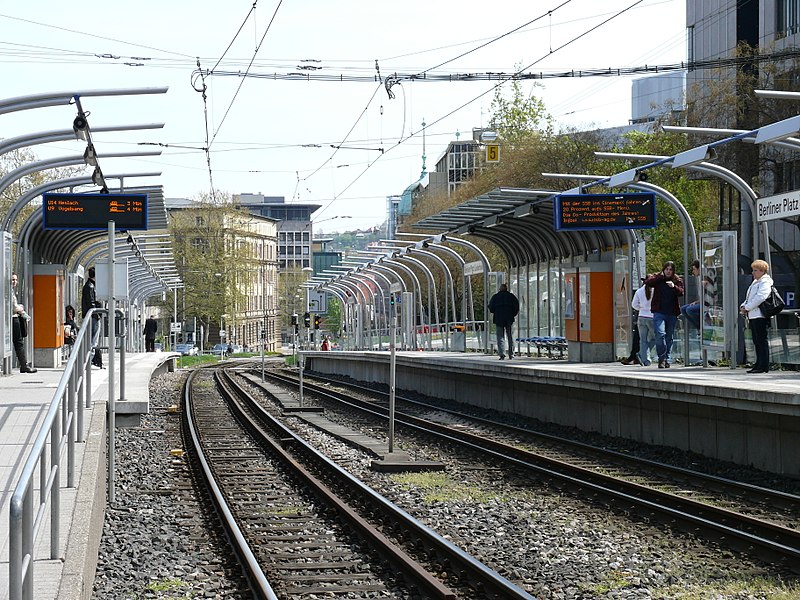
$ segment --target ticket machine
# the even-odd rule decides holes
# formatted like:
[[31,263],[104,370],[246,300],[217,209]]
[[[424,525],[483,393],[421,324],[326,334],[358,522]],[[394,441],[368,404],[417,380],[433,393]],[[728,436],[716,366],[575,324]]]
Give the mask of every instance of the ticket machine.
[[613,265],[609,263],[586,263],[564,270],[565,299],[564,304],[565,326],[569,360],[575,362],[614,362],[613,340],[614,303],[613,284]]

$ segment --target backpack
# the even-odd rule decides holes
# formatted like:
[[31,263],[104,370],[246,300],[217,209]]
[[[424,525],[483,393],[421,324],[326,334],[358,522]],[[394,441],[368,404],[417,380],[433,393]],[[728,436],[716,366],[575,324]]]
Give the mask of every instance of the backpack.
[[785,303],[779,292],[773,286],[771,289],[770,295],[760,304],[759,309],[765,317],[770,318],[780,313],[785,307]]

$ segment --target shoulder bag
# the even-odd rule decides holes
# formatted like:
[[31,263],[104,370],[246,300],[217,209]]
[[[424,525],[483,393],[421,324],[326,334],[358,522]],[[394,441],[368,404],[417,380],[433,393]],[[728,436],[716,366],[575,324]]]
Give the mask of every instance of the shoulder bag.
[[773,285],[770,294],[761,304],[759,308],[765,317],[770,318],[777,315],[785,308],[785,304],[780,294]]
[[20,315],[15,316],[18,320],[19,325],[20,337],[25,338],[28,334],[27,319]]

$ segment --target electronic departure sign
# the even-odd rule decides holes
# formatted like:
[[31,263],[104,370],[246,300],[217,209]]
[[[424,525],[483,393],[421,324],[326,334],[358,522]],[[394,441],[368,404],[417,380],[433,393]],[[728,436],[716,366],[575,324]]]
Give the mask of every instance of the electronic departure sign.
[[656,224],[655,193],[631,193],[627,194],[562,194],[555,199],[554,222],[555,229],[563,231],[574,230],[601,230],[654,228]]
[[147,214],[148,196],[144,194],[113,194],[44,193],[43,198],[43,227],[47,230],[81,230],[108,229],[108,221],[114,221],[116,230],[147,230]]

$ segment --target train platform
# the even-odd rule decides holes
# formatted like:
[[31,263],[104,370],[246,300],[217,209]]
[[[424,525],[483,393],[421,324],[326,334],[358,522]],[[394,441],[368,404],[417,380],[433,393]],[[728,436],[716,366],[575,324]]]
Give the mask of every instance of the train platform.
[[[91,380],[91,403],[85,414],[85,442],[76,444],[76,466],[75,487],[61,489],[60,557],[50,560],[49,515],[41,526],[36,542],[33,597],[37,600],[59,599],[72,600],[91,596],[90,584],[93,578],[106,504],[106,409],[109,392],[109,370],[92,367]],[[0,600],[9,599],[9,503],[33,444],[63,373],[61,368],[39,369],[37,373],[0,376],[0,475],[3,489],[0,513]],[[126,355],[125,397],[127,401],[146,407],[149,400],[149,384],[151,377],[162,369],[174,368],[174,353],[138,353]],[[116,374],[116,394],[119,399],[119,373]],[[62,476],[62,487],[67,481]]]
[[[775,371],[765,374],[748,374],[744,368],[672,366],[668,369],[611,363],[574,363],[542,357],[517,356],[512,360],[499,360],[497,355],[473,353],[397,351],[396,356],[396,388],[525,417],[651,444],[668,446],[785,475],[800,477],[800,373],[796,371]],[[388,384],[389,351],[309,351],[304,353],[308,369],[328,374],[345,375],[363,381]]]

